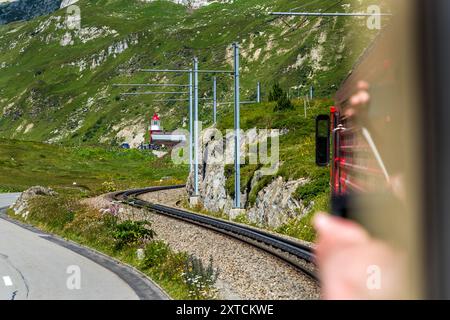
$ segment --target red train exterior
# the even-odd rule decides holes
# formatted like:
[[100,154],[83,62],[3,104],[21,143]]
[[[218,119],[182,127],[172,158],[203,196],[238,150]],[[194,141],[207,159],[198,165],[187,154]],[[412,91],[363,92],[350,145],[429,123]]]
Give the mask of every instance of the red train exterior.
[[[331,136],[331,187],[333,196],[342,196],[355,193],[359,194],[371,192],[376,193],[386,188],[390,181],[390,155],[383,153],[384,146],[388,145],[390,141],[385,141],[386,131],[395,131],[399,124],[395,115],[396,111],[388,106],[378,102],[386,98],[395,99],[394,85],[395,70],[388,45],[389,33],[380,35],[374,43],[361,58],[358,64],[344,82],[335,97],[335,106],[330,108]],[[361,83],[368,84],[371,100],[376,99],[377,103],[370,103],[355,110],[351,103],[352,96],[358,92]],[[379,99],[380,94],[384,97]]]

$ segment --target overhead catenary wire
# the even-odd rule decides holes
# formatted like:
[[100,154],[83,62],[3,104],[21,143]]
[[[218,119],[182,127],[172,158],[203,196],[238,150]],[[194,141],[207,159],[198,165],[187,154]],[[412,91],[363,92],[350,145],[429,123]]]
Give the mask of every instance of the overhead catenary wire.
[[[182,102],[184,101],[188,101],[191,99],[159,99],[157,100],[151,100],[154,102],[169,102],[178,101]],[[197,100],[212,100],[212,98],[200,98]]]
[[134,92],[132,93],[121,93],[120,95],[130,96],[139,95],[155,95],[172,94],[187,94],[190,92]]
[[[205,47],[201,48],[198,47],[194,48],[190,48],[192,51],[197,52],[202,51],[211,52],[217,49],[221,49],[225,50],[227,48],[231,50],[231,46],[228,44],[217,44],[219,45]],[[289,35],[305,25],[294,25],[289,32],[278,37],[271,38],[272,41],[277,40],[284,38],[285,39]],[[271,22],[275,20],[284,17],[270,16],[264,21],[263,25],[266,25]],[[340,0],[332,5],[324,9],[324,12],[328,11],[335,7],[344,2],[344,0]],[[243,31],[236,35],[237,40],[243,36],[249,34]],[[188,70],[170,70],[170,72],[178,73],[189,72]],[[247,48],[249,49],[241,48],[242,54],[254,49]],[[298,9],[307,7],[304,5],[293,9]],[[261,13],[261,16],[265,16],[267,13],[263,12],[265,13]],[[308,17],[302,21],[308,22]],[[316,17],[310,17],[311,22]],[[151,71],[149,70],[145,70],[141,69],[137,71]],[[261,29],[259,32],[265,31],[265,29]],[[158,70],[162,72],[167,70]],[[206,70],[203,72],[205,73],[208,71]]]
[[[271,41],[276,41],[281,39],[286,40],[288,36],[297,31],[299,27],[303,27],[304,22],[308,21],[312,21],[319,17],[306,17],[300,22],[300,26],[297,24],[292,27],[288,32],[283,34],[279,37],[271,38]],[[220,44],[215,46],[206,48],[192,48],[193,51],[213,51],[215,56],[212,56],[215,60],[217,55],[222,55],[222,53],[212,50],[221,48],[224,49],[231,49],[231,46],[226,44]],[[145,69],[141,69],[138,71],[164,72],[185,73],[190,71],[185,69],[171,70]],[[199,69],[199,73],[221,73],[226,75],[226,73],[232,73],[232,71],[216,70],[206,70],[200,71]],[[342,3],[345,0],[341,0],[336,3],[324,9],[324,11],[330,10],[334,7]],[[246,53],[253,48],[241,48],[241,53]],[[302,8],[304,8],[307,6],[302,6],[291,9],[291,11]],[[267,23],[273,21],[273,17],[264,21]],[[237,37],[240,38],[245,34],[240,32]],[[328,20],[327,22],[313,29],[319,28],[328,23]],[[133,83],[128,86],[133,87]]]
[[[319,17],[310,16],[312,17],[304,17],[300,23],[292,26],[288,32],[283,34],[278,37],[271,38],[271,41],[276,41],[281,39],[285,40],[289,40],[289,36],[297,31],[304,26],[305,22],[310,23]],[[215,46],[209,46],[206,48],[192,48],[193,52],[204,51],[214,51],[212,59],[216,59],[217,55],[221,55],[223,54],[216,50],[221,49],[231,49],[231,46],[227,44],[219,44]],[[324,9],[324,13],[343,3],[345,0],[340,0],[335,3]],[[270,18],[267,18],[262,25],[270,23],[278,18],[284,18],[282,17],[276,17],[270,16]],[[255,49],[249,47],[247,48],[241,48],[241,53],[245,54]],[[141,69],[138,71],[147,71],[162,72],[170,70],[142,69]],[[181,69],[179,70],[171,70],[169,71],[176,73],[182,73],[189,72],[189,70]],[[331,21],[327,21],[320,25],[313,28],[312,30],[318,29],[329,23]],[[223,73],[223,71],[217,70],[204,70],[203,72],[199,70],[199,73],[205,73],[214,71]],[[291,9],[291,11],[299,9],[303,9],[310,6],[304,5]],[[241,38],[246,33],[242,32],[237,35],[237,38]]]
[[114,87],[189,87],[189,85],[177,84],[113,84]]
[[[291,30],[284,34],[278,37],[271,38],[272,41],[276,40],[285,39],[287,38],[287,36],[301,28],[304,27],[304,22],[312,21],[319,17],[306,17],[300,21],[300,26],[295,26],[297,25],[292,26]],[[227,44],[220,44],[220,45],[205,47],[207,48],[196,48],[193,50],[200,51],[210,51],[221,48],[225,50],[227,48],[231,49],[231,46]],[[332,5],[324,9],[324,12],[328,11],[341,4],[346,0],[340,0]],[[282,19],[285,17],[279,16],[270,16],[270,18],[266,19],[265,24],[269,23],[277,19]],[[241,51],[243,53],[248,53],[249,50],[254,50],[249,48],[247,49],[242,48]],[[236,38],[241,38],[244,34],[244,32],[237,34]],[[265,31],[267,29],[263,29],[259,32]],[[298,8],[303,8],[303,6]]]

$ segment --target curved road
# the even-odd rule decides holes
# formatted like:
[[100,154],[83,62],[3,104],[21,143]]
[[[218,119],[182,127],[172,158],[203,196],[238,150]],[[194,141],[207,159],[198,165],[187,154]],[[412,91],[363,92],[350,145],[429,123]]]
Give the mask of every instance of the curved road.
[[[3,216],[0,220],[0,300],[8,300],[31,299],[35,300],[50,299],[66,300],[81,299],[92,300],[96,299],[108,300],[167,299],[164,293],[152,283],[130,268],[119,264],[104,256],[60,239],[43,233],[30,227],[23,227]],[[0,209],[9,206],[16,200],[19,194],[0,194]]]

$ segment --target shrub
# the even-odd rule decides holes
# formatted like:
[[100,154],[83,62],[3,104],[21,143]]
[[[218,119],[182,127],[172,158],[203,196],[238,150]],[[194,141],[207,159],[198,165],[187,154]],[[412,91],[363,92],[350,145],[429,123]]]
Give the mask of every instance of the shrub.
[[248,217],[244,212],[243,214],[239,214],[235,219],[232,220],[237,223],[251,225],[251,223]]
[[313,176],[312,181],[305,185],[301,186],[296,190],[294,194],[294,198],[302,201],[305,206],[309,206],[316,197],[328,192],[330,187],[329,184],[329,171],[321,170]]
[[202,260],[194,256],[190,255],[186,261],[184,270],[183,275],[184,280],[189,289],[189,294],[192,299],[211,299],[215,298],[216,294],[216,290],[214,290],[214,285],[217,280],[218,276],[218,271],[213,268],[213,261],[211,256],[209,264],[206,268],[203,264]]
[[57,195],[59,196],[49,197],[41,196],[33,198],[30,202],[30,213],[29,218],[33,221],[47,225],[52,231],[64,228],[65,225],[73,221],[75,217],[75,213],[78,208],[77,201],[70,197]]
[[259,192],[267,186],[273,181],[273,176],[263,176],[257,183],[250,192],[249,194],[248,201],[249,206],[251,206],[255,205],[257,197]]
[[316,212],[323,211],[329,211],[329,195],[326,193],[324,193],[314,199],[315,204],[308,214],[300,218],[295,218],[289,221],[285,224],[274,231],[296,238],[302,239],[306,241],[313,242],[316,238],[316,233],[314,228],[312,224],[312,220]]
[[171,251],[168,245],[162,241],[153,241],[146,245],[144,252],[144,258],[141,265],[145,268],[151,268],[159,266],[163,264],[168,258],[171,253]]
[[277,101],[277,103],[274,109],[274,111],[282,111],[295,109],[291,101],[288,97],[287,94],[283,93],[283,94]]
[[115,225],[113,232],[113,236],[116,241],[115,249],[120,249],[126,246],[137,244],[141,243],[147,240],[151,240],[155,236],[155,232],[148,227],[151,227],[151,223],[147,221],[134,221],[128,220]]
[[278,82],[275,82],[273,86],[268,98],[269,102],[279,101],[278,100],[284,95],[284,92]]
[[268,97],[269,102],[276,102],[274,109],[275,112],[280,111],[289,110],[293,110],[294,106],[291,101],[288,97],[287,93],[283,91],[278,82],[273,85],[272,91],[269,94],[269,99]]
[[105,218],[107,216],[102,216],[98,211],[87,206],[80,205],[76,210],[75,217],[73,221],[65,225],[63,229],[63,232],[68,235],[68,234],[84,239],[89,243],[94,243],[108,246],[108,244],[114,241],[108,228],[108,224]]
[[172,250],[162,265],[158,267],[159,277],[167,279],[173,281],[178,281],[184,283],[182,275],[183,275],[184,270],[188,256],[185,252],[174,253]]
[[102,192],[107,193],[109,193],[117,191],[117,188],[114,182],[112,181],[106,181],[102,183],[102,189],[101,187]]
[[[116,209],[110,209],[110,212],[108,213],[105,212],[102,216],[103,225],[111,232],[115,229],[118,223],[119,219],[117,213],[114,211],[112,211]],[[111,208],[116,208],[113,206],[111,206]]]

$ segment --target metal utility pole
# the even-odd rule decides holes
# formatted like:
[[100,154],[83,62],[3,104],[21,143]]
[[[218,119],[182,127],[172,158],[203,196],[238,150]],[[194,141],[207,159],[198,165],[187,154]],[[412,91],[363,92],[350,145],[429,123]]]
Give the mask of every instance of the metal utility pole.
[[307,117],[307,112],[306,99],[304,99],[304,112],[305,120]]
[[[190,89],[189,94],[193,90],[192,98],[193,96],[193,115],[191,119],[193,119],[193,146],[194,150],[193,153],[194,157],[193,162],[195,198],[199,196],[199,181],[198,177],[199,161],[199,132],[198,109],[200,100],[214,100],[217,108],[217,95],[214,99],[208,98],[199,98],[199,84],[198,75],[202,73],[209,74],[233,74],[235,82],[235,99],[234,103],[235,107],[235,130],[236,134],[235,141],[236,148],[235,149],[235,170],[236,174],[235,181],[235,190],[238,190],[235,201],[235,208],[240,208],[240,135],[240,127],[239,120],[240,116],[239,112],[241,103],[256,103],[252,101],[241,102],[239,94],[240,87],[239,80],[239,47],[237,43],[233,44],[234,52],[234,71],[220,70],[199,70],[198,65],[198,58],[194,58],[193,62],[194,66],[192,70],[177,70],[165,69],[161,70],[155,69],[140,69],[141,72],[154,72],[191,73],[193,82],[193,85],[190,85]],[[178,99],[175,101],[185,101],[187,100]]]
[[213,79],[213,123],[216,124],[217,122],[217,79],[215,76]]
[[234,105],[235,111],[234,117],[235,125],[235,201],[234,206],[237,210],[241,208],[240,193],[240,83],[239,60],[239,47],[238,43],[233,43],[234,59],[234,81],[235,101]]
[[198,176],[199,162],[199,153],[198,144],[199,132],[198,109],[199,102],[198,89],[198,59],[196,56],[193,61],[194,69],[194,147],[195,151],[194,156],[194,196],[199,196]]
[[193,73],[192,69],[190,69],[189,76],[189,132],[190,136],[189,149],[190,169],[191,173],[193,169],[193,155],[194,157],[193,151],[194,153],[193,144]]
[[312,100],[314,96],[314,86],[310,86],[310,100]]
[[[198,173],[198,157],[197,146],[193,147],[194,140],[198,143],[198,139],[196,141],[194,138],[193,128],[198,130],[198,99],[195,100],[197,108],[197,113],[193,110],[195,106],[194,101],[194,73],[192,69],[187,70],[183,69],[140,69],[139,72],[160,73],[188,73],[189,77],[189,85],[167,84],[162,84],[161,86],[175,87],[176,86],[184,87],[188,87],[190,91],[184,92],[189,94],[189,99],[176,99],[154,100],[154,102],[184,101],[189,101],[189,136],[190,134],[189,152],[190,170],[193,171],[194,167],[197,169],[197,175]],[[195,185],[196,195],[198,195],[198,176]],[[137,85],[138,86],[157,86],[159,85],[147,84]],[[194,155],[197,155],[196,162],[197,166],[194,165]],[[196,92],[198,97],[198,77],[197,80],[197,88]],[[130,83],[130,85],[119,85],[122,86],[137,86]],[[198,137],[197,133],[195,137]]]
[[259,81],[257,84],[257,103],[261,103],[261,85]]

